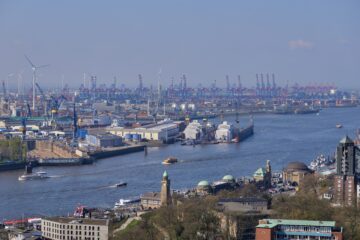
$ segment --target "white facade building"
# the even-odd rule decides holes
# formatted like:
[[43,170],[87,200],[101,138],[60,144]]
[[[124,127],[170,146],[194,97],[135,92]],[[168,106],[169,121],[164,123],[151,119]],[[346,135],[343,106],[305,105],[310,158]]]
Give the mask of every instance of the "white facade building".
[[50,218],[42,219],[41,223],[42,235],[44,239],[55,240],[108,240],[109,234],[109,221],[105,219],[91,219],[81,218],[59,217]]
[[176,138],[179,134],[179,128],[178,124],[171,120],[165,120],[158,123],[151,124],[136,128],[132,128],[114,127],[108,128],[107,131],[111,133],[122,137],[126,139],[127,135],[140,135],[141,139],[145,139],[151,141],[156,141],[167,142],[171,140]]

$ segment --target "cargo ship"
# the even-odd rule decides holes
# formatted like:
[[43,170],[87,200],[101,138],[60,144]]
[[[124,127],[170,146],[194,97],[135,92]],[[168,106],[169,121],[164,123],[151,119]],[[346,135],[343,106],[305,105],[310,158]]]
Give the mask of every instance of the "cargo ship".
[[319,113],[320,110],[319,109],[309,108],[298,108],[296,109],[295,109],[294,113],[297,114],[310,114]]

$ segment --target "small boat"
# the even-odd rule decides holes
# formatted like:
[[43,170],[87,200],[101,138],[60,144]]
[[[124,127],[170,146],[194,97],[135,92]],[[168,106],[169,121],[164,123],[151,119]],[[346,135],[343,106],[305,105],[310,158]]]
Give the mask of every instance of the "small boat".
[[44,179],[49,178],[49,177],[46,172],[37,172],[33,173],[32,170],[32,164],[30,163],[25,166],[25,173],[18,178],[19,181],[34,180]]
[[178,160],[178,159],[174,157],[169,157],[163,161],[162,164],[166,165],[173,164],[179,161]]
[[34,180],[44,179],[49,178],[49,177],[46,172],[38,172],[34,173],[26,173],[22,175],[18,178],[19,181]]
[[341,128],[344,127],[340,124],[336,124],[336,128]]
[[139,203],[140,202],[140,198],[135,198],[133,199],[120,199],[119,202],[116,202],[114,207],[117,208],[119,208],[127,205]]
[[117,187],[122,187],[127,186],[127,183],[125,182],[121,182],[114,185]]

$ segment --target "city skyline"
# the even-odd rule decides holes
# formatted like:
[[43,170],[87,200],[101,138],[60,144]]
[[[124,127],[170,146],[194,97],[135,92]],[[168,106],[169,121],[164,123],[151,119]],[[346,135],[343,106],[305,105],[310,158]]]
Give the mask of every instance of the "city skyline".
[[39,70],[38,83],[45,88],[62,86],[62,82],[78,88],[83,81],[83,74],[97,76],[99,83],[112,84],[114,76],[121,83],[131,87],[138,86],[137,75],[142,74],[145,86],[156,85],[159,79],[164,86],[169,86],[172,78],[177,83],[183,73],[187,75],[189,86],[210,86],[215,79],[219,86],[226,86],[225,75],[229,75],[231,84],[237,83],[237,75],[241,75],[243,84],[250,87],[256,85],[255,73],[275,73],[277,83],[281,85],[298,83],[302,85],[332,83],[342,88],[359,89],[357,82],[360,71],[357,67],[359,56],[360,18],[357,14],[360,4],[355,1],[344,3],[333,1],[304,1],[296,3],[284,1],[277,1],[269,3],[265,1],[245,2],[230,1],[225,4],[212,1],[185,1],[174,3],[162,1],[101,2],[79,1],[75,3],[68,1],[54,2],[40,1],[24,2],[17,4],[12,1],[1,1],[0,6],[0,26],[3,30],[3,36],[0,40],[0,50],[6,58],[1,59],[0,79],[6,81],[14,90],[21,73],[25,88],[30,88],[32,79],[31,68],[23,54],[28,55],[35,65],[50,64],[50,67]]

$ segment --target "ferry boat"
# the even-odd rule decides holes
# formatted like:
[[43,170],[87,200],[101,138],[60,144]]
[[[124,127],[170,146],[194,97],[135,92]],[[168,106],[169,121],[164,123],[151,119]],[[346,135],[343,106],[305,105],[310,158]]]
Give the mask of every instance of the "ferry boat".
[[26,173],[22,175],[18,178],[19,181],[34,180],[43,179],[50,178],[48,177],[46,172],[38,172],[34,173]]
[[169,157],[163,161],[162,164],[166,165],[173,164],[178,162],[178,159],[174,157]]

